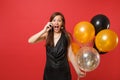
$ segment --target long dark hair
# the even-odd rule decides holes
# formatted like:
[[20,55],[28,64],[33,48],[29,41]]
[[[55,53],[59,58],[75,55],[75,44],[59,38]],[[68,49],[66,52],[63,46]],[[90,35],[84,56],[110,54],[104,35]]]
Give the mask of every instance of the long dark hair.
[[[68,41],[68,46],[70,43],[70,37],[69,37],[67,32],[65,28],[65,19],[63,14],[59,12],[56,12],[52,14],[50,18],[50,23],[54,18],[55,17],[59,15],[62,17],[62,26],[63,28],[61,30],[62,33],[64,33]],[[46,45],[54,47],[54,37],[53,39],[54,35],[54,31],[53,28],[50,30],[49,30],[46,42]]]

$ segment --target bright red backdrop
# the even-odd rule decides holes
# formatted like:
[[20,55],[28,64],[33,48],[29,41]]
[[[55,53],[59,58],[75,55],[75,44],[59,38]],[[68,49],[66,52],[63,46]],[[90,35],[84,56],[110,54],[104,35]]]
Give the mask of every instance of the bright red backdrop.
[[[62,12],[65,16],[66,20],[66,27],[69,32],[73,33],[73,29],[75,25],[76,24],[81,21],[90,21],[92,17],[96,15],[97,14],[101,13],[107,16],[110,20],[110,29],[114,30],[120,37],[120,31],[119,33],[120,27],[120,15],[119,6],[120,8],[119,0],[99,0],[101,1],[95,0],[0,0],[0,80],[42,80],[45,62],[46,58],[45,51],[45,43],[44,41],[40,43],[36,44],[28,44],[27,40],[28,40],[29,37],[42,29],[49,19],[50,16],[53,12],[58,11]],[[120,62],[119,64],[120,57],[119,50],[120,46],[120,42],[117,47],[112,51],[106,54],[100,56],[101,60],[100,64],[97,69],[93,70],[95,71],[88,72],[86,77],[81,79],[82,80],[120,80]],[[70,64],[72,75],[72,80],[76,80],[77,77],[75,72],[72,66]]]

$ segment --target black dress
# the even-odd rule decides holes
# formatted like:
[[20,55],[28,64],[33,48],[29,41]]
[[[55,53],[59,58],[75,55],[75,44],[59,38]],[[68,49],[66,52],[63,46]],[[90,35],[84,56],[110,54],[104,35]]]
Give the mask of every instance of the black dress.
[[55,47],[47,46],[46,47],[46,63],[44,73],[44,78],[42,79],[47,80],[71,80],[71,75],[68,61],[67,56],[67,52],[68,42],[64,34],[65,33],[62,33],[60,38],[57,43]]

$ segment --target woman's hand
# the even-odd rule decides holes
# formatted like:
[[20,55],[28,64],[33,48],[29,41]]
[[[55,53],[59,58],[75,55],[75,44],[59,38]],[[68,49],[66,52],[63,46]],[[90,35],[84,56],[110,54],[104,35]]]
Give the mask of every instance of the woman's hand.
[[79,70],[78,72],[77,70],[78,79],[76,80],[78,80],[82,77],[85,77],[86,76],[86,72],[83,72]]
[[46,39],[47,33],[51,28],[52,30],[52,24],[53,23],[49,22],[45,25],[44,29],[30,37],[28,40],[29,43],[35,43],[43,40]]
[[48,22],[45,26],[43,30],[46,32],[47,32],[52,29],[52,23],[50,22]]

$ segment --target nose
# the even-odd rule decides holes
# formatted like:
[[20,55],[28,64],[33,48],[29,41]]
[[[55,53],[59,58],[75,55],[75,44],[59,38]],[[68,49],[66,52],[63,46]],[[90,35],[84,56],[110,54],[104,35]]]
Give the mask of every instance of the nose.
[[59,24],[58,21],[55,21],[55,25],[58,25]]

